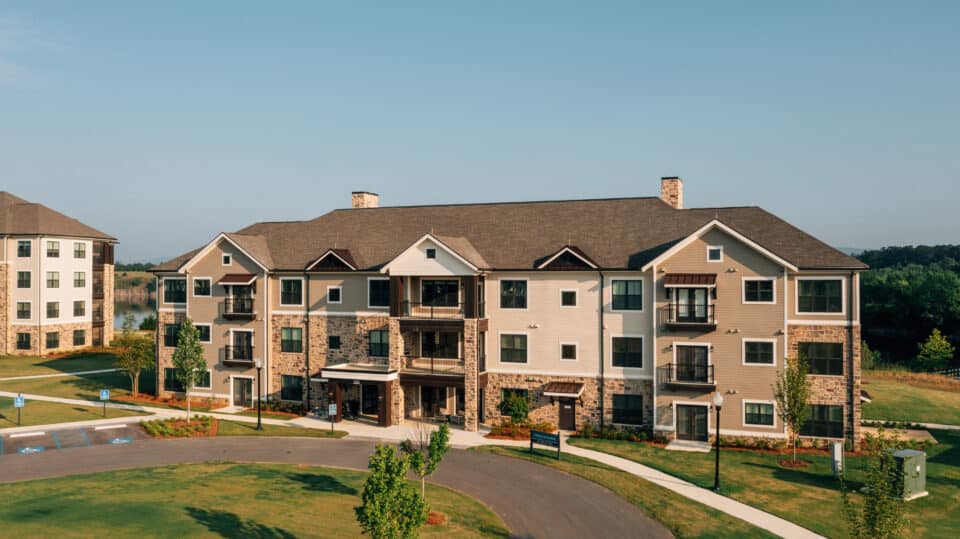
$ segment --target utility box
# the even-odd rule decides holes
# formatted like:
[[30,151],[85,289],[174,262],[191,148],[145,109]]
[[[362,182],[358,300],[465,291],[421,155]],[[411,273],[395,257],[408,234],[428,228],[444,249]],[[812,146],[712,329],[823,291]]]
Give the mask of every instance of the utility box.
[[839,478],[843,476],[844,472],[844,461],[843,442],[833,442],[831,446],[831,452],[834,477]]
[[926,456],[925,452],[908,449],[897,450],[893,455],[903,476],[903,499],[907,501],[928,495],[925,484],[926,480]]

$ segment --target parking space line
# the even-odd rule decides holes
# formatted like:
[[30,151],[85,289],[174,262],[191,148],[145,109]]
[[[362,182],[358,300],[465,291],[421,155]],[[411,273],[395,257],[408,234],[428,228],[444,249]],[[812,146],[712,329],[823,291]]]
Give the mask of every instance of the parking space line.
[[51,432],[51,436],[55,442],[57,449],[60,450],[61,448],[61,444],[56,434],[56,432]]
[[83,438],[83,440],[87,447],[90,447],[91,445],[84,429],[80,429],[81,434]]
[[12,434],[9,436],[11,439],[20,438],[42,436],[46,434],[45,432],[38,432],[34,431],[36,432],[31,432]]
[[123,428],[127,428],[129,426],[126,424],[120,424],[116,425],[110,425],[98,426],[94,428],[95,431],[108,430]]

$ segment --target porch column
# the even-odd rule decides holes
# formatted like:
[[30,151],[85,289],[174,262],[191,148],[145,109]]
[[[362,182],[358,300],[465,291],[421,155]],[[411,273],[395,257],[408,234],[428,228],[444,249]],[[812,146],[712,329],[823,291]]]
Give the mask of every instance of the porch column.
[[477,353],[478,339],[478,319],[466,319],[464,323],[463,345],[464,353],[464,385],[465,401],[464,424],[465,430],[474,432],[478,430],[478,414],[480,404],[478,398],[478,357]]

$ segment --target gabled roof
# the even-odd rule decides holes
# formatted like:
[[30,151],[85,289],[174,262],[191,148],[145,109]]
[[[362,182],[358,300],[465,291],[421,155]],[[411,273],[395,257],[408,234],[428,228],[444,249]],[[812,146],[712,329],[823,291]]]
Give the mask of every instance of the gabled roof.
[[205,256],[221,241],[225,241],[231,244],[244,255],[265,270],[269,271],[273,266],[273,261],[265,238],[261,236],[235,233],[221,233],[203,247],[152,268],[151,271],[172,271],[181,272],[186,270]]
[[798,269],[796,265],[788,261],[760,245],[748,237],[731,227],[723,223],[717,219],[714,219],[678,242],[646,263],[642,269],[645,270],[677,253],[696,239],[701,237],[711,230],[718,229],[735,238],[769,259],[782,266],[794,271]]
[[43,205],[29,202],[6,191],[0,191],[0,234],[7,235],[44,235],[72,237],[115,242],[117,238],[113,237]]
[[[570,245],[566,245],[559,250],[544,258],[542,262],[537,265],[537,269],[551,269],[559,264],[556,264],[563,260],[568,260],[576,262],[578,266],[594,269],[598,268],[597,264],[590,259],[584,252],[575,246]],[[574,264],[565,263],[558,269],[568,269]]]
[[[473,271],[479,271],[479,266],[475,263],[466,257],[472,254],[476,260],[479,255],[471,245],[461,238],[457,238],[445,237],[446,241],[435,235],[428,233],[419,238],[400,253],[380,269],[381,274],[389,271],[390,265],[405,255],[416,250],[419,245],[427,241],[431,242],[446,251],[454,258]],[[462,248],[468,251],[465,257],[465,253],[459,252],[446,242],[451,240]]]
[[307,265],[306,270],[313,270],[320,264],[329,257],[338,261],[347,269],[353,271],[357,269],[356,263],[348,250],[344,249],[328,249],[314,261]]

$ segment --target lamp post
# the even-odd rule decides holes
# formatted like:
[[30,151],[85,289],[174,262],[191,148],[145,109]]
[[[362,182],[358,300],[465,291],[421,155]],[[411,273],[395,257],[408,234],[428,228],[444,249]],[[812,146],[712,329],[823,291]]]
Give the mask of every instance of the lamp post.
[[720,452],[720,413],[724,400],[722,395],[718,390],[713,397],[713,404],[716,411],[716,422],[715,445],[715,474],[714,491],[719,491],[719,474]]
[[262,431],[261,408],[261,379],[262,359],[259,358],[255,360],[255,364],[257,373],[257,426],[255,430]]

